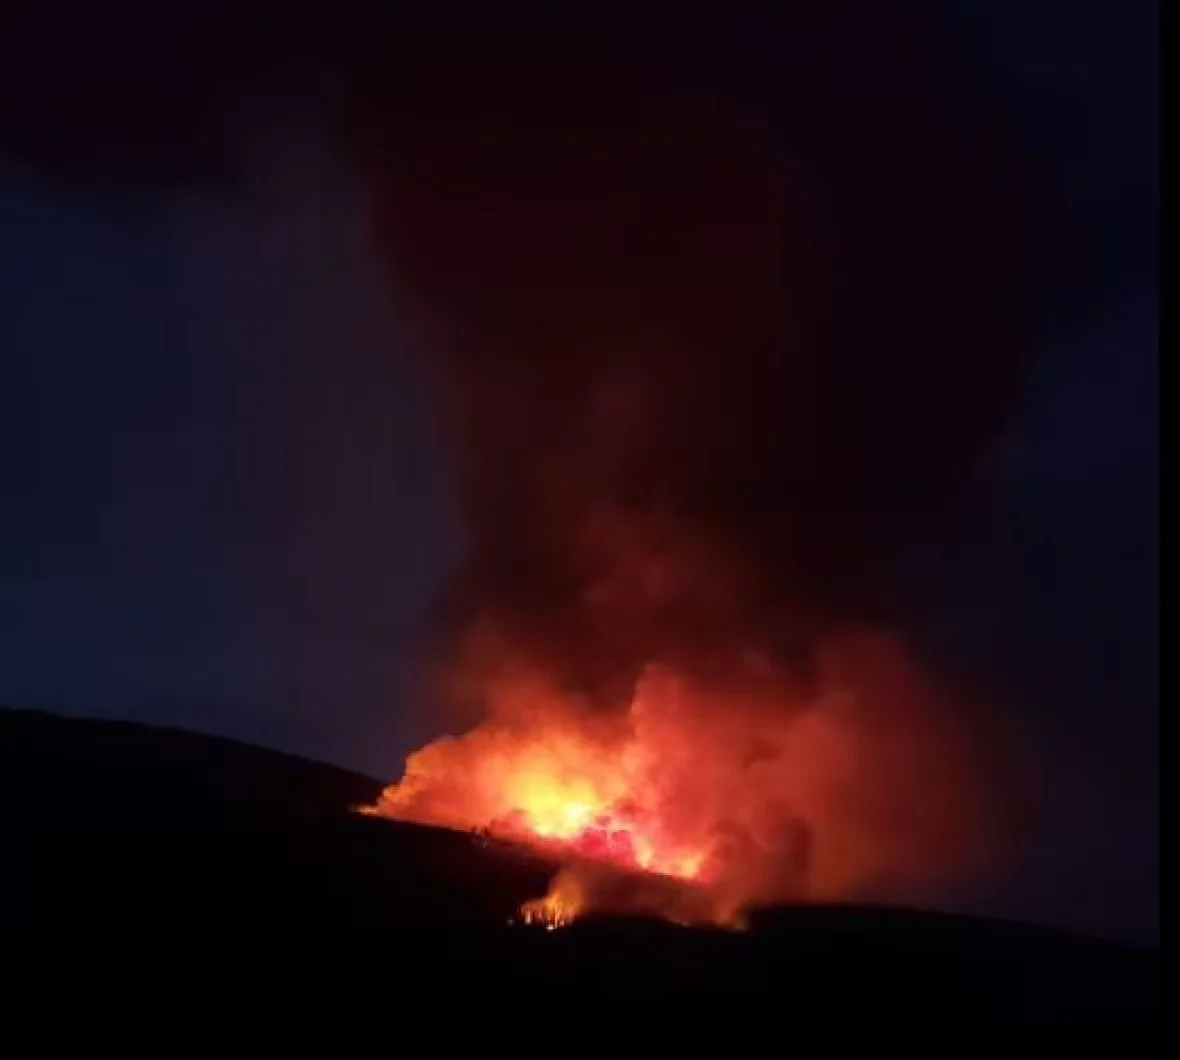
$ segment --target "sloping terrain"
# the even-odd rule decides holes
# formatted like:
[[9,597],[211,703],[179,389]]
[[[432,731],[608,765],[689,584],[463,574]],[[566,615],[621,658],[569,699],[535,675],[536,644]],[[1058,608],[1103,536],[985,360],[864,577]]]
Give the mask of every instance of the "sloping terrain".
[[[725,1023],[731,1053],[796,1052],[802,1042],[821,1042],[841,1055],[865,1055],[895,1041],[911,1055],[958,1054],[988,1045],[1023,1051],[1036,1041],[1060,1051],[1109,1045],[1121,1056],[1150,1055],[1158,1004],[1158,955],[1024,926],[870,907],[767,910],[744,935],[695,930],[639,919],[589,919],[554,933],[507,924],[520,901],[543,893],[553,866],[465,835],[350,814],[378,794],[379,781],[222,739],[120,723],[74,720],[28,712],[0,711],[0,833],[3,837],[3,958],[8,971],[32,993],[198,991],[206,1011],[215,1015],[221,995],[299,988],[301,995],[441,1003],[459,1013],[493,1002],[505,1008],[580,1014],[578,1042],[616,1032],[678,1052],[699,1041],[705,1023]],[[495,1044],[495,1030],[460,1017],[451,1033],[476,1033]],[[552,1042],[541,1036],[535,1049],[552,1053]]]

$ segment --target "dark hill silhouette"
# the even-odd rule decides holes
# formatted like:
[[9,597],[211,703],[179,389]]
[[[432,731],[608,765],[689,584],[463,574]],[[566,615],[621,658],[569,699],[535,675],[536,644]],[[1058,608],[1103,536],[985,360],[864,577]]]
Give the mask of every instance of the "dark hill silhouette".
[[[217,1015],[221,995],[295,991],[323,1006],[329,998],[422,1002],[456,1014],[450,1037],[471,1032],[495,1046],[497,1029],[462,1016],[492,1001],[504,1012],[577,1013],[576,1054],[599,1034],[665,1055],[702,1044],[705,1025],[726,1020],[726,1054],[798,1053],[803,1042],[840,1054],[956,1055],[1000,1047],[1023,1055],[1036,1044],[1061,1055],[1106,1044],[1120,1057],[1151,1055],[1157,1008],[1158,955],[1026,926],[874,907],[767,910],[743,936],[635,919],[590,919],[553,933],[507,925],[519,901],[542,892],[553,867],[504,847],[481,847],[463,834],[360,817],[348,810],[375,797],[381,785],[371,778],[227,740],[137,725],[0,710],[0,831],[3,835],[4,960],[12,978],[36,994],[84,983],[86,993],[143,1000],[151,990],[199,993],[207,1018]],[[535,1051],[552,1054],[553,1042],[541,1034]]]

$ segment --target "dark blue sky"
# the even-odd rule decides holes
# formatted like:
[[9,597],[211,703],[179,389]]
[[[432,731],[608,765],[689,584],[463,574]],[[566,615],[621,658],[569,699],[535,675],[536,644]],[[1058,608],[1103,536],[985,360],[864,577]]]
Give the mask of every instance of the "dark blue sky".
[[[244,199],[171,193],[117,214],[52,193],[16,163],[0,167],[0,342],[5,353],[0,378],[0,703],[204,728],[393,776],[405,751],[433,734],[399,705],[412,695],[405,678],[428,607],[460,546],[418,379],[380,263],[362,187],[310,120],[276,131],[256,144]],[[1154,4],[959,0],[963,22],[987,38],[1010,103],[1033,140],[1049,142],[1102,249],[1102,281],[1084,303],[1064,306],[1043,339],[1022,411],[992,455],[996,521],[923,562],[932,572],[935,640],[1014,703],[1047,764],[1039,776],[1053,823],[1027,872],[988,905],[1086,929],[1143,937],[1156,932],[1157,720],[1156,117]]]
[[56,199],[11,170],[0,185],[0,212],[9,250],[1,272],[0,325],[8,352],[3,400],[5,494],[0,699],[9,703],[86,713],[134,717],[211,730],[390,773],[413,733],[387,734],[402,645],[418,623],[454,544],[412,375],[390,379],[390,352],[400,341],[365,225],[365,206],[356,188],[307,128],[260,145],[253,175],[258,207],[238,208],[216,198],[163,201],[126,220]]
[[943,632],[998,682],[1027,722],[1045,768],[1038,778],[1051,825],[1008,901],[1015,910],[1052,910],[1062,920],[1117,934],[1151,937],[1158,931],[1159,518],[1158,513],[1158,121],[1155,4],[973,4],[1001,54],[1010,57],[1011,95],[1027,116],[1030,135],[1043,137],[1067,163],[1068,189],[1101,239],[1103,283],[1093,298],[1065,306],[1043,344],[1022,410],[995,457],[997,525],[955,554]]

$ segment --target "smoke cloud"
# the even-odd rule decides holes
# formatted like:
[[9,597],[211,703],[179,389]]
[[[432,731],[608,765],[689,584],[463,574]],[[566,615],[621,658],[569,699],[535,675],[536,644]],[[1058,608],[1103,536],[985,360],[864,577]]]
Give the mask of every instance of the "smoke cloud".
[[[1010,411],[1023,375],[1022,352],[1057,277],[1057,222],[968,54],[915,6],[849,1],[784,12],[740,5],[728,15],[617,18],[604,8],[579,31],[498,13],[493,26],[471,11],[375,17],[347,4],[274,26],[248,5],[230,21],[200,29],[127,8],[131,37],[112,32],[109,5],[100,26],[69,25],[72,52],[44,14],[27,14],[7,37],[2,96],[33,101],[0,117],[5,145],[71,188],[118,193],[192,183],[232,187],[239,152],[260,120],[295,105],[320,112],[368,179],[388,256],[435,377],[467,533],[467,556],[442,607],[438,693],[470,718],[488,712],[505,671],[534,673],[588,710],[625,707],[652,666],[677,674],[726,717],[734,688],[765,671],[792,689],[778,700],[829,702],[832,645],[861,630],[894,625],[890,564],[896,545],[960,501],[974,461]],[[856,730],[866,778],[906,768],[887,735],[938,732],[906,714],[911,692],[882,687],[883,713]],[[907,823],[880,826],[894,867],[928,834],[906,786]],[[50,70],[20,60],[20,54],[59,55]],[[885,790],[874,778],[860,794]]]
[[1024,332],[1035,320],[1043,245],[1019,158],[953,75],[886,32],[869,52],[856,34],[813,21],[784,46],[790,61],[772,90],[747,72],[671,60],[654,71],[549,43],[539,54],[466,61],[439,73],[437,93],[419,89],[413,109],[360,152],[379,192],[383,232],[435,354],[469,534],[469,558],[448,602],[463,639],[487,627],[579,692],[615,699],[653,659],[706,674],[753,645],[804,678],[815,639],[833,630],[891,621],[887,573],[896,541],[960,500],[973,462],[1007,413],[1020,382]]

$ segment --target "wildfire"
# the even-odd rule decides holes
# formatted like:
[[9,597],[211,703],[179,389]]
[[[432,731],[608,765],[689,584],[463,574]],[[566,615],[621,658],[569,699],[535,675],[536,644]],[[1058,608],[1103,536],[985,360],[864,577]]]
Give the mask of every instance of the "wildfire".
[[744,912],[756,902],[855,898],[961,868],[979,834],[976,795],[949,733],[937,727],[930,690],[888,641],[868,640],[829,651],[820,694],[805,703],[783,703],[781,689],[705,690],[667,668],[651,667],[625,710],[605,713],[588,709],[532,677],[503,682],[490,691],[491,719],[462,736],[441,738],[410,756],[402,780],[387,789],[369,813],[466,830],[529,846],[564,864],[546,896],[521,908],[522,921],[556,928],[595,908],[640,911],[680,921],[739,926]]
[[567,869],[561,871],[554,880],[547,894],[541,898],[524,903],[519,913],[524,924],[543,926],[548,930],[555,930],[573,922],[587,905],[586,894],[577,873]]
[[[370,812],[458,828],[475,829],[496,837],[522,843],[561,859],[611,866],[624,872],[641,872],[694,883],[708,877],[712,844],[690,830],[679,829],[664,804],[668,782],[643,725],[635,729],[647,702],[638,699],[627,715],[601,717],[576,710],[555,699],[518,689],[518,712],[512,721],[484,726],[460,738],[443,738],[410,756],[402,782],[387,789]],[[568,869],[559,874],[546,898],[525,905],[520,915],[523,922],[561,927],[594,903],[583,872]]]

